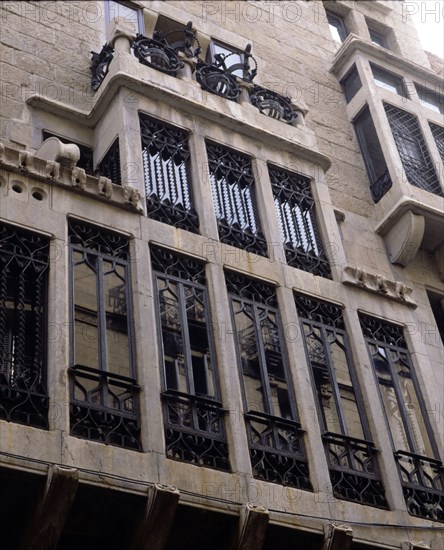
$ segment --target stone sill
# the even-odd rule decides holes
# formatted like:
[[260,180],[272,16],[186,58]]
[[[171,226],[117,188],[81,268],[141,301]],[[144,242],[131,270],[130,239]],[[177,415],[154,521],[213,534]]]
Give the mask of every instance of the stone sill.
[[131,102],[136,102],[139,95],[162,101],[174,107],[178,107],[188,113],[205,119],[217,125],[246,136],[270,146],[285,150],[301,158],[320,166],[326,171],[331,165],[331,159],[318,151],[315,134],[304,126],[292,126],[260,113],[257,108],[248,103],[237,103],[203,91],[195,80],[176,78],[141,64],[130,54],[120,52],[111,62],[109,72],[93,99],[93,106],[89,111],[76,108],[68,104],[37,94],[30,96],[26,101],[28,105],[66,119],[82,123],[88,127],[94,127],[112,103],[120,88],[125,88],[131,91]]

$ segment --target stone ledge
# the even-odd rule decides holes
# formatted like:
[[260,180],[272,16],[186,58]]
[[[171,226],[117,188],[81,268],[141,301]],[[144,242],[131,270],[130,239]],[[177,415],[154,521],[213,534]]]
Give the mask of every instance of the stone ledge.
[[363,289],[410,306],[416,308],[417,306],[416,302],[411,298],[412,288],[408,287],[403,282],[388,280],[383,276],[370,273],[359,267],[346,266],[342,275],[342,281],[344,284],[356,286]]
[[17,150],[0,143],[0,168],[16,174],[23,175],[45,183],[69,188],[75,192],[80,192],[94,199],[109,202],[119,206],[126,207],[143,215],[144,209],[142,203],[142,198],[138,190],[134,187],[114,184],[109,178],[91,176],[86,174],[85,170],[77,166],[67,166],[57,161],[44,159],[24,150]]

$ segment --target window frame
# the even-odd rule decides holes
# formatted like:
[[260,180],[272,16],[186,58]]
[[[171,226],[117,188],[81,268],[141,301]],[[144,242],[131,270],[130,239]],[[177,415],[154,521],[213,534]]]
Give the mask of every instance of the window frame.
[[[235,47],[213,38],[210,41],[207,51],[206,60],[208,65],[212,65],[216,62],[215,58],[216,54],[221,53],[216,51],[216,46],[228,52],[230,56],[234,59],[238,58],[238,61],[231,63],[226,66],[228,73],[234,77],[245,79],[248,75],[248,69],[242,68],[237,68],[234,72],[230,72],[230,67],[239,64],[245,65],[245,54],[244,50],[238,49]],[[242,74],[237,74],[239,70]]]
[[[349,33],[343,17],[327,9],[325,9],[327,24],[328,22],[330,32],[333,39],[336,43],[343,43],[347,37]],[[339,41],[335,36],[332,30],[332,26],[338,33]]]
[[407,89],[404,78],[402,76],[387,70],[373,63],[370,63],[374,83],[379,87],[392,92],[404,98],[409,99]]
[[[145,28],[144,21],[143,8],[128,1],[122,0],[111,0],[116,4],[120,5],[125,8],[128,8],[135,11],[137,15],[136,33],[141,35],[145,35]],[[134,22],[126,16],[122,15],[115,15],[112,19],[111,17],[110,0],[104,0],[105,8],[105,21],[107,31],[112,20],[116,17],[123,17],[128,20],[132,23]]]

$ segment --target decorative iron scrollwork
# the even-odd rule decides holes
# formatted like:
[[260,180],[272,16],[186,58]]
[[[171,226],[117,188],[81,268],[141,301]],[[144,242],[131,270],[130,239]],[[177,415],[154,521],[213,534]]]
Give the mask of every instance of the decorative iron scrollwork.
[[302,430],[297,422],[256,413],[245,415],[254,478],[302,489],[312,491],[312,487],[309,477],[309,470],[302,441]]
[[444,522],[444,467],[440,461],[431,459],[418,455],[397,450],[394,454],[400,473],[402,486],[405,499],[409,513],[414,516],[430,520]]
[[[176,52],[182,51],[187,57],[198,57],[201,51],[199,40],[197,38],[195,31],[193,31],[193,25],[191,21],[189,21],[185,28],[178,28],[165,33],[164,31],[158,30],[154,32],[153,37],[157,41],[168,44],[169,47]],[[193,47],[195,43],[197,47]]]
[[91,86],[93,91],[96,91],[98,89],[105,78],[109,70],[109,66],[113,58],[113,54],[114,50],[110,45],[106,44],[102,47],[101,53],[97,53],[93,51],[89,52],[92,54],[91,63],[91,69],[92,73]]
[[325,433],[323,437],[327,457],[329,464],[330,476],[333,487],[333,494],[337,498],[381,508],[388,508],[383,485],[377,472],[376,453],[373,443],[337,434]]
[[180,61],[175,51],[169,47],[164,37],[163,33],[157,33],[155,38],[148,38],[138,33],[132,45],[134,53],[139,62],[143,64],[156,69],[167,74],[174,76],[184,67],[184,63]]
[[166,455],[170,458],[202,466],[224,470],[230,470],[228,454],[228,447],[224,431],[223,410],[220,403],[212,400],[170,390],[163,394],[165,421]]
[[284,121],[290,124],[294,121],[297,116],[297,114],[292,107],[290,98],[281,95],[277,93],[259,86],[255,86],[250,93],[250,100],[253,105],[258,108],[260,112],[272,118]]
[[74,436],[141,451],[138,395],[140,388],[133,379],[82,366],[76,366],[69,369],[71,398],[70,403],[70,414],[71,432]]
[[48,428],[48,400],[46,387],[45,354],[45,316],[47,281],[47,275],[49,264],[49,242],[45,237],[4,224],[0,224],[0,418],[42,428]]
[[[212,60],[212,66],[216,67],[224,71],[225,74],[235,76],[235,73],[241,72],[241,76],[238,77],[248,82],[251,82],[257,74],[257,63],[251,52],[251,44],[248,44],[244,51],[233,51],[228,54],[219,53],[215,53]],[[241,60],[239,63],[233,63],[231,58],[237,58]],[[250,68],[250,60],[254,61],[254,67]]]
[[196,79],[204,90],[219,96],[235,101],[241,93],[241,89],[237,85],[235,77],[215,65],[208,65],[200,60],[197,65],[196,74]]

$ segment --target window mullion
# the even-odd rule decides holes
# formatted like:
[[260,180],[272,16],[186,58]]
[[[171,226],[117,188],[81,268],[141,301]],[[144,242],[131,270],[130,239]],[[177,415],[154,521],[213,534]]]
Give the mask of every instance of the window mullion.
[[181,322],[181,330],[184,349],[184,365],[186,373],[187,385],[187,390],[190,395],[195,395],[194,383],[192,369],[192,358],[188,325],[188,321],[186,307],[186,301],[183,283],[178,283],[179,307]]
[[[260,367],[262,379],[262,386],[264,398],[264,403],[266,410],[268,414],[274,415],[274,413],[271,396],[271,390],[270,390],[266,357],[262,335],[259,314],[257,310],[257,305],[253,303],[252,304],[254,315],[254,320],[256,336],[258,344],[258,350],[260,358]],[[263,309],[267,309],[265,305]]]

